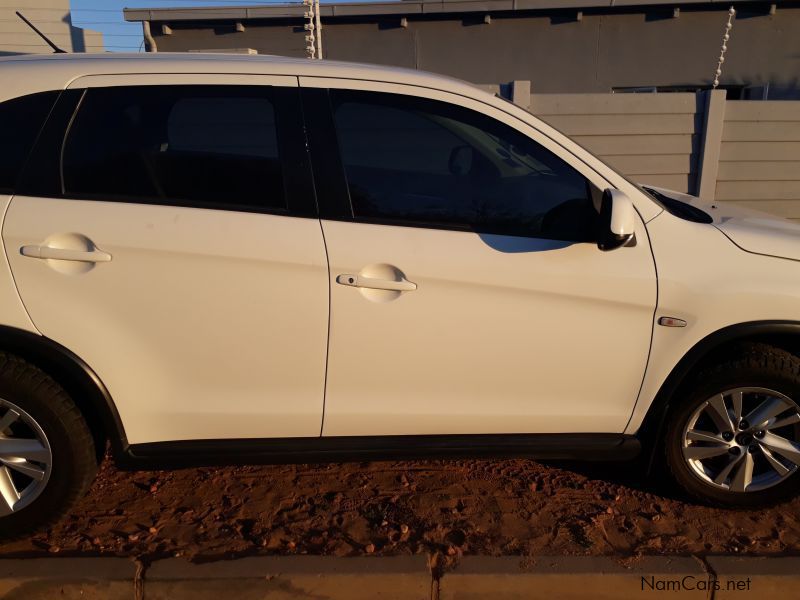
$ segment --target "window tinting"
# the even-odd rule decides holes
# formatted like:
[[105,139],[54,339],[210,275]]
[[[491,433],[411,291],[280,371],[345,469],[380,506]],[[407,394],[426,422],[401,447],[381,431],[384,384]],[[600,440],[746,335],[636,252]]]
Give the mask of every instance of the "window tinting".
[[59,92],[54,91],[34,94],[13,99],[0,104],[0,191],[7,193],[13,193],[17,179],[34,143],[49,112],[58,96]]
[[140,87],[89,88],[68,135],[64,151],[63,171],[65,194],[79,197],[195,204],[202,206],[235,208],[240,207],[286,208],[282,169],[279,153],[275,112],[268,87],[210,86]]
[[355,218],[402,224],[464,228],[482,232],[573,241],[594,241],[597,215],[586,180],[569,165],[521,133],[477,112],[436,101],[388,94],[335,90],[332,95],[335,122]]

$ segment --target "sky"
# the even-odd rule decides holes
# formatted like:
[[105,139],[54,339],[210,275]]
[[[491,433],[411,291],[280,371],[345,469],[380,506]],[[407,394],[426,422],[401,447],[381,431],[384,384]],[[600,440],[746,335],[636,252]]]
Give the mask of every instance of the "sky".
[[76,26],[101,31],[104,35],[105,50],[120,52],[128,52],[143,51],[141,22],[129,23],[124,20],[122,8],[146,7],[151,8],[200,6],[234,6],[263,5],[273,3],[285,3],[293,0],[71,0],[72,23]]

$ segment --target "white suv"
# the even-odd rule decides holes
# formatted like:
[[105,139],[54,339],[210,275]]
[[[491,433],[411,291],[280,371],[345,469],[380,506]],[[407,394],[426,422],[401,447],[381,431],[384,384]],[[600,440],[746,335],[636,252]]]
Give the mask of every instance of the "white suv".
[[5,536],[19,535],[57,519],[87,490],[108,442],[120,466],[156,468],[227,462],[302,461],[477,454],[588,459],[627,459],[640,455],[665,468],[688,493],[706,502],[749,507],[783,499],[800,486],[800,229],[792,223],[722,206],[702,206],[695,198],[633,184],[552,128],[510,103],[458,81],[414,71],[352,64],[279,58],[172,54],[24,57],[0,59],[0,195],[4,251],[0,285],[0,526]]

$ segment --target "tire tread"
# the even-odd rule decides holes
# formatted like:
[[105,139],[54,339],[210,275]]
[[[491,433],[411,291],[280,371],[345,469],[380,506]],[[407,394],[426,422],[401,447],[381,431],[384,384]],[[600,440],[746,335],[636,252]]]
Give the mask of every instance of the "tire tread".
[[[48,407],[69,433],[73,454],[71,468],[77,478],[73,479],[66,494],[62,496],[57,509],[35,520],[35,530],[44,529],[61,520],[87,492],[95,477],[98,468],[94,445],[94,438],[83,415],[71,398],[54,379],[38,367],[20,357],[10,353],[0,351],[0,378],[11,381],[25,388],[47,403]],[[0,536],[5,542],[30,536],[29,528],[24,527],[16,533],[13,528],[2,527],[6,530]]]

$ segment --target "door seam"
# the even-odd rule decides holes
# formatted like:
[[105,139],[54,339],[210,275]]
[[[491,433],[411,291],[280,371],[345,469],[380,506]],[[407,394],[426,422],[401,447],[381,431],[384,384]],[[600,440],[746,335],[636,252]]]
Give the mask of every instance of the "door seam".
[[328,295],[328,307],[327,330],[324,379],[323,390],[322,412],[319,437],[323,437],[326,412],[327,391],[328,379],[329,365],[332,310],[332,300],[331,271],[329,254],[322,220],[318,218],[326,258]]

